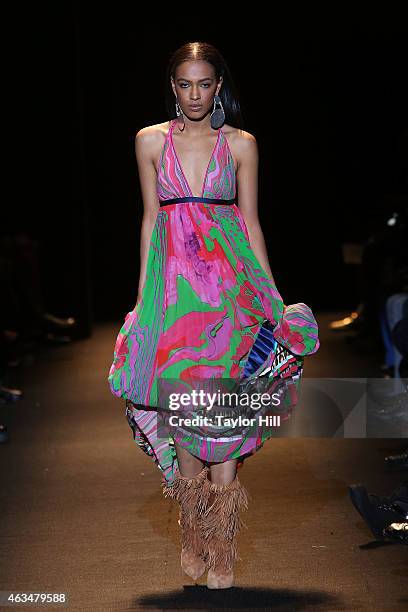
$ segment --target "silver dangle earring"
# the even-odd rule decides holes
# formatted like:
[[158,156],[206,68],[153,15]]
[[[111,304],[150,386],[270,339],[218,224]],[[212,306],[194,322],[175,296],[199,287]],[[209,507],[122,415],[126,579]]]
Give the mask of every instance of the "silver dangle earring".
[[[225,121],[225,114],[221,100],[220,95],[214,95],[214,103],[213,110],[211,114],[211,125],[213,129],[217,129],[221,127]],[[217,102],[220,106],[220,108],[216,108]]]
[[177,118],[178,118],[177,123],[178,127],[180,131],[183,131],[185,127],[184,115],[178,102],[177,97],[175,105]]

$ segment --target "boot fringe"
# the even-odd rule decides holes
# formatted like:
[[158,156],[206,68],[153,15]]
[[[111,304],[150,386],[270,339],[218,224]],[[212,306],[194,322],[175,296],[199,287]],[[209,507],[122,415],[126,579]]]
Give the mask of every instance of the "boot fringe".
[[190,478],[181,475],[177,468],[175,480],[171,486],[163,479],[162,486],[164,496],[177,500],[180,506],[179,523],[182,531],[181,542],[183,551],[192,551],[204,561],[208,569],[230,573],[236,560],[241,560],[235,539],[242,528],[247,526],[239,514],[243,510],[247,510],[251,497],[249,493],[239,480],[238,476],[229,484],[221,485],[211,482],[208,478],[209,467],[205,466],[201,472],[194,477]]
[[[199,556],[203,559],[204,553],[204,549],[202,537],[200,533],[197,524],[197,528],[193,528],[186,524],[181,517],[180,525],[182,529],[181,540],[181,544],[182,550],[192,550]],[[182,513],[179,514],[182,518]]]
[[240,559],[235,538],[242,528],[247,527],[240,515],[240,511],[248,509],[248,504],[251,497],[236,475],[235,480],[226,485],[220,485],[208,481],[205,486],[215,497],[213,503],[208,506],[200,521],[201,531],[205,545],[205,558],[208,568],[231,572],[235,562]]
[[250,498],[248,491],[240,482],[237,475],[232,483],[225,485],[219,485],[209,482],[209,486],[207,485],[210,494],[215,493],[215,500],[206,510],[204,514],[204,519],[203,532],[206,539],[214,535],[218,532],[225,534],[227,538],[232,539],[243,527],[248,528],[240,515],[241,510],[247,510]]
[[195,527],[197,515],[203,514],[208,505],[209,491],[204,485],[205,481],[209,482],[207,476],[209,469],[206,465],[198,475],[191,478],[182,476],[178,469],[176,475],[173,485],[168,485],[167,482],[162,482],[163,496],[177,500],[183,508],[182,515],[189,527]]
[[194,574],[191,573],[191,567],[197,568],[197,562],[194,557],[198,558],[205,563],[205,549],[200,527],[200,517],[204,512],[207,507],[209,492],[205,484],[209,482],[207,476],[209,468],[205,465],[201,472],[192,478],[182,476],[178,468],[172,485],[168,485],[167,481],[162,481],[162,487],[164,496],[169,497],[175,500],[179,503],[179,523],[181,530],[181,565],[185,572],[193,578],[197,570],[193,570]]
[[238,554],[237,544],[234,542],[227,542],[224,540],[219,540],[214,538],[211,542],[206,558],[207,567],[213,569],[215,568],[223,570],[228,573],[232,570],[235,563],[238,559],[241,559]]

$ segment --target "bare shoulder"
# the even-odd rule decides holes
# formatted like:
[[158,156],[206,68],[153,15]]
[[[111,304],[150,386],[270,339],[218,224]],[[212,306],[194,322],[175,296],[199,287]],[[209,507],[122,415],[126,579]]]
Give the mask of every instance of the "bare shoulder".
[[136,134],[135,138],[140,141],[148,143],[149,142],[159,141],[164,139],[169,129],[170,121],[165,121],[165,122],[144,127],[139,130]]
[[155,164],[160,152],[170,125],[170,121],[165,121],[165,122],[144,127],[137,132],[135,136],[135,143],[136,153],[138,156],[145,155],[149,157]]
[[242,129],[231,126],[227,124],[223,124],[223,130],[227,138],[232,153],[239,165],[243,160],[248,158],[251,155],[257,155],[258,150],[257,141],[254,135],[249,132]]

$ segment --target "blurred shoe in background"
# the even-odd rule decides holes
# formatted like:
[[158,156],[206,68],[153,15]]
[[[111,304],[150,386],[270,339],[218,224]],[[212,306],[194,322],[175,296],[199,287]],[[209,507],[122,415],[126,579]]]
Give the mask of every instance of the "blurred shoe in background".
[[384,528],[383,533],[384,537],[398,543],[408,545],[408,522],[401,522],[399,523],[392,523],[388,526]]

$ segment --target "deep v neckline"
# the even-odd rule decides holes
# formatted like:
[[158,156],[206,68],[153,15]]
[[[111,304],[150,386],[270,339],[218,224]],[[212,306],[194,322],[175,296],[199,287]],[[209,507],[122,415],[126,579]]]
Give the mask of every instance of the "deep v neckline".
[[194,196],[179,159],[173,140],[173,130],[175,126],[175,120],[173,120],[170,130],[170,140],[173,152],[181,173],[184,178],[187,187],[189,192],[189,196],[194,197],[204,197],[204,193],[208,175],[209,168],[211,163],[213,159],[219,143],[220,137],[222,131],[220,127],[218,130],[217,139],[213,149],[207,166],[202,184],[201,194],[198,196]]

